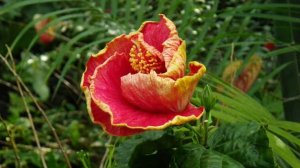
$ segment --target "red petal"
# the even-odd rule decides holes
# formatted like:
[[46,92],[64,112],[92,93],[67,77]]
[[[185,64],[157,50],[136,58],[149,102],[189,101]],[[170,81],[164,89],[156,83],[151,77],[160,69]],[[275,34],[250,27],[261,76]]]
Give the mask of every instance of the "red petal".
[[104,130],[108,133],[112,135],[119,136],[126,136],[136,134],[144,131],[146,130],[138,129],[132,129],[122,126],[113,126],[110,121],[111,117],[109,114],[103,111],[92,101],[91,102],[91,107],[93,122],[96,123],[100,124]]
[[49,44],[50,43],[54,40],[55,36],[50,34],[47,32],[46,32],[41,35],[40,36],[40,41],[45,44]]
[[93,75],[95,68],[102,64],[102,63],[110,57],[116,53],[114,52],[123,53],[127,55],[128,55],[129,52],[132,45],[133,45],[131,41],[128,36],[124,35],[121,35],[113,40],[107,44],[105,48],[95,55],[92,55],[88,61],[86,65],[86,69],[82,77],[81,86],[82,88],[87,87],[91,84],[90,83],[89,78]]
[[[96,104],[91,97],[92,97],[88,87],[83,88],[83,89],[86,96],[88,109],[89,114],[93,122],[101,125],[106,132],[112,135],[119,136],[126,136],[135,134],[145,131],[141,129],[133,129],[122,126],[113,126],[111,123],[111,117],[110,113],[104,111],[100,108]],[[104,67],[102,73],[109,75],[111,75],[107,73],[113,73],[113,71],[106,71],[105,67],[107,64],[114,65],[116,65],[113,63],[119,59],[121,59],[121,64],[125,56],[124,54],[120,55],[119,54],[115,54],[115,55],[109,58],[101,65],[98,67]],[[128,71],[128,66],[124,68],[126,69],[120,68],[120,69],[124,71]],[[115,84],[115,78],[108,77],[113,80],[110,81]],[[110,95],[110,91],[103,91],[108,93]]]
[[272,50],[276,49],[276,45],[272,42],[268,42],[264,44],[264,47],[269,51],[274,51]]
[[158,22],[151,21],[145,22],[142,25],[139,30],[139,31],[143,33],[144,37],[144,40],[149,44],[153,46],[158,50],[161,52],[163,51],[163,42],[164,42],[170,37],[170,33],[171,31],[167,25],[165,24],[167,23],[166,16],[165,18],[162,14],[160,17],[160,21]]
[[145,131],[141,129],[131,129],[126,127],[120,126],[115,126],[111,125],[111,117],[109,113],[105,112],[99,108],[91,98],[90,92],[88,88],[86,88],[82,91],[84,91],[86,98],[87,102],[87,106],[88,112],[92,121],[93,122],[102,126],[103,130],[108,133],[112,135],[119,136],[126,136],[135,134]]
[[120,79],[124,74],[128,73],[129,66],[130,66],[125,55],[118,54],[114,56],[109,59],[102,65],[97,68],[92,78],[90,89],[92,98],[99,108],[105,112],[110,114],[111,120],[113,126],[123,126],[134,129],[162,129],[168,126],[173,125],[178,125],[189,121],[198,119],[202,115],[204,108],[197,108],[191,105],[188,105],[185,110],[179,113],[153,113],[139,108],[131,104],[122,96],[121,92],[120,83]]
[[[165,15],[161,14],[160,17],[160,21],[158,22],[152,22],[152,21],[144,23],[139,30],[140,31],[142,32],[144,36],[144,40],[149,44],[153,46],[158,49],[162,53],[165,63],[165,67],[167,68],[169,67],[169,63],[172,61],[173,57],[177,50],[180,45],[181,45],[182,41],[179,37],[175,26],[172,21],[169,20]],[[172,77],[173,79],[177,77]]]
[[180,113],[154,113],[135,108],[128,106],[127,106],[121,102],[117,102],[119,103],[112,106],[110,106],[112,110],[113,116],[113,124],[115,125],[126,126],[130,128],[136,128],[151,130],[160,130],[172,125],[180,125],[190,121],[199,119],[202,115],[204,111],[204,107],[197,108],[192,105],[188,105],[186,109]]

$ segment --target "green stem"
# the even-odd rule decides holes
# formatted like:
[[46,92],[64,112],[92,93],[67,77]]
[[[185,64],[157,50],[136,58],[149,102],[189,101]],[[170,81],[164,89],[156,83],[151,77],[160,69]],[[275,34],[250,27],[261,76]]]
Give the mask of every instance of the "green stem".
[[204,136],[204,146],[207,147],[208,133],[208,121],[206,118],[204,121],[204,131],[205,129]]
[[206,113],[205,111],[205,116],[203,117],[205,117],[203,122],[204,128],[204,139],[203,144],[205,147],[209,147],[207,146],[208,136],[208,131],[209,121],[208,123],[210,113],[209,112],[208,110]]

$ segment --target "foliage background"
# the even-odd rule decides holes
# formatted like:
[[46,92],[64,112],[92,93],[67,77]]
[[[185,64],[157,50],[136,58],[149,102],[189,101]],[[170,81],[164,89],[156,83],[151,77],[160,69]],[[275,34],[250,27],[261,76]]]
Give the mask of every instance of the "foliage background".
[[[232,164],[231,159],[244,164],[245,167],[300,167],[299,154],[300,139],[299,139],[300,123],[285,121],[285,115],[290,120],[299,121],[299,95],[300,91],[299,72],[299,41],[296,37],[299,27],[299,4],[295,1],[232,0],[228,1],[210,0],[169,1],[165,0],[153,1],[114,0],[110,1],[82,0],[5,0],[0,2],[0,51],[2,60],[0,62],[0,107],[1,111],[0,134],[0,167],[45,167],[42,161],[43,157],[48,167],[68,167],[68,163],[62,153],[66,153],[70,165],[74,167],[137,167],[146,165],[139,165],[138,160],[151,163],[152,159],[164,157],[170,159],[165,161],[167,165],[183,167],[188,165],[179,161],[186,160],[172,150],[175,148],[188,153],[192,149],[196,149],[193,157],[199,157],[195,164],[204,167],[217,162],[214,157],[225,159],[220,165]],[[187,126],[170,128],[164,132],[147,133],[136,137],[126,138],[111,137],[103,132],[101,128],[91,123],[86,110],[85,100],[79,86],[85,63],[90,55],[97,52],[104,47],[106,42],[118,35],[136,30],[144,20],[158,20],[158,13],[163,13],[175,23],[181,38],[186,39],[188,59],[201,61],[208,67],[209,73],[202,81],[193,97],[193,103],[199,106],[203,85],[207,83],[213,86],[218,102],[212,112],[214,129],[210,132],[209,147],[214,150],[213,154],[198,144],[192,128],[197,128],[197,123],[191,123],[191,127]],[[223,83],[220,79],[224,70],[229,63],[235,60],[243,60],[243,66],[235,73],[239,74],[254,54],[263,59],[263,68],[247,95],[235,89],[229,84]],[[55,28],[55,40],[47,45],[39,42],[39,36],[49,28]],[[39,21],[47,18],[52,20],[38,34],[33,27]],[[150,158],[142,156],[163,149],[170,153],[159,153]],[[276,50],[267,50],[264,45],[270,42],[276,44]],[[170,142],[168,138],[183,142],[179,144]],[[40,19],[33,19],[35,14],[41,14]],[[248,136],[256,133],[262,136]],[[260,149],[257,144],[264,144]],[[220,85],[225,89],[218,89]],[[152,145],[152,149],[145,148]],[[229,153],[234,150],[238,152]]]

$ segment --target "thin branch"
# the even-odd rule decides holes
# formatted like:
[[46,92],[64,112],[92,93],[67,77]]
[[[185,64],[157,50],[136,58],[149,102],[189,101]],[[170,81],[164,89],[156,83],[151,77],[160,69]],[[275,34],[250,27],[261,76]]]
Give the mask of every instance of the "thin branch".
[[[39,138],[33,121],[31,113],[29,109],[26,101],[25,98],[23,91],[18,80],[15,82],[17,83],[17,87],[19,91],[22,98],[23,103],[29,120],[30,122],[31,127],[34,135],[34,138],[36,142],[39,152],[43,167],[46,168],[47,168],[47,165],[45,159],[44,154],[41,147]],[[16,70],[15,63],[11,52],[9,48],[8,47],[8,52],[9,56],[11,59],[12,63],[12,67],[15,72]]]
[[296,96],[287,98],[283,98],[283,102],[286,103],[284,102],[294,101],[300,99],[300,95],[298,95]]
[[16,86],[11,83],[4,80],[0,79],[0,84],[1,84],[5,86],[14,90],[18,91],[18,88]]
[[[30,150],[33,151],[38,150],[35,146],[27,145],[18,143],[17,145],[16,143],[17,148],[20,149]],[[43,151],[45,151],[58,150],[58,148],[42,147],[41,147]],[[9,147],[12,146],[11,144],[5,141],[1,141],[0,139],[0,145],[4,145]]]
[[18,154],[18,150],[14,140],[13,135],[12,137],[5,121],[3,119],[1,115],[1,112],[0,114],[0,119],[4,126],[6,130],[11,143],[11,145],[13,149],[14,154],[16,159],[16,167],[20,168],[21,167],[20,164],[20,158]]
[[[35,146],[23,144],[17,143],[19,144],[15,144],[18,150],[19,149],[23,149],[29,151],[27,150],[34,151],[40,150]],[[53,146],[45,144],[44,146],[41,146],[41,148],[44,154],[45,153],[46,153],[50,151],[55,151],[55,152],[60,150],[58,146]],[[4,145],[10,147],[12,146],[12,144],[5,141],[0,140],[0,145]],[[68,153],[74,154],[77,152],[74,150],[68,150]]]
[[20,84],[25,90],[33,101],[37,108],[41,113],[46,122],[51,130],[58,145],[63,155],[68,167],[71,168],[71,165],[67,155],[63,148],[63,147],[59,138],[57,134],[55,129],[47,116],[45,112],[38,103],[36,98],[33,95],[26,85],[25,85],[23,81],[20,77],[14,70],[10,65],[5,57],[0,54],[0,57],[2,60],[4,62],[11,72],[15,77]]

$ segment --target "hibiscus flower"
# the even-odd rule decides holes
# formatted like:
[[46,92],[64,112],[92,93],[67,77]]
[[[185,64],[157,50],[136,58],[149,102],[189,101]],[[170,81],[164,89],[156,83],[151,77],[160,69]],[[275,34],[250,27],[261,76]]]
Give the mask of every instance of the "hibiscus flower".
[[148,130],[159,130],[170,126],[183,124],[192,120],[196,120],[200,118],[204,111],[204,107],[196,107],[190,103],[190,99],[199,80],[207,70],[204,65],[195,61],[189,63],[190,72],[185,76],[186,60],[186,44],[178,35],[175,25],[165,15],[160,15],[160,21],[156,22],[150,21],[143,23],[137,32],[135,32],[117,37],[107,44],[105,48],[98,53],[90,57],[86,65],[86,69],[82,76],[81,87],[85,94],[87,101],[88,112],[93,122],[101,125],[106,132],[112,135],[119,136],[126,136],[139,133]]

